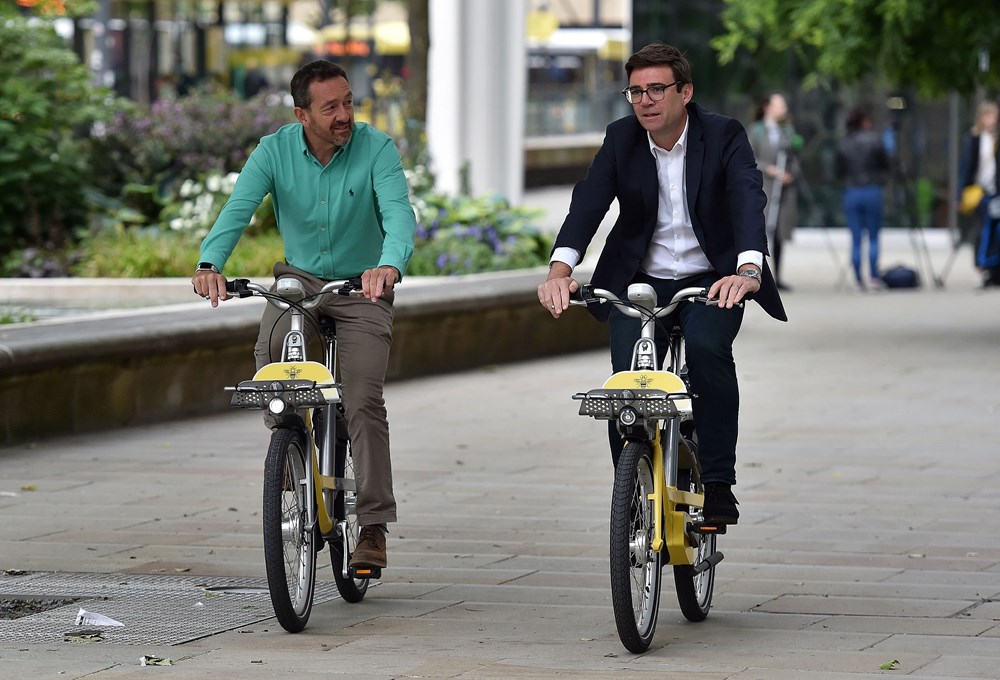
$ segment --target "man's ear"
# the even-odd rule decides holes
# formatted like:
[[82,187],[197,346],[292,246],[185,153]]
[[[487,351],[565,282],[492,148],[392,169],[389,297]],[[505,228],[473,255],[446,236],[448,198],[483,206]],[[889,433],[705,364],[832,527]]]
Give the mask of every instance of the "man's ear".
[[304,125],[307,121],[307,112],[300,107],[294,107],[294,113],[298,121]]
[[685,83],[682,87],[682,92],[683,100],[685,105],[691,101],[693,97],[694,87],[692,83]]

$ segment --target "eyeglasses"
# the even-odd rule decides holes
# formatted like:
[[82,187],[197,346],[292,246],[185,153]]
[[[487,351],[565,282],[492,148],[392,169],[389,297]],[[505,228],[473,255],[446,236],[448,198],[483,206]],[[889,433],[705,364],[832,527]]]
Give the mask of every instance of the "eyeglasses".
[[640,104],[643,94],[647,95],[652,102],[662,101],[665,96],[667,89],[683,82],[678,80],[665,85],[656,84],[644,89],[637,87],[628,87],[622,90],[622,94],[630,104]]

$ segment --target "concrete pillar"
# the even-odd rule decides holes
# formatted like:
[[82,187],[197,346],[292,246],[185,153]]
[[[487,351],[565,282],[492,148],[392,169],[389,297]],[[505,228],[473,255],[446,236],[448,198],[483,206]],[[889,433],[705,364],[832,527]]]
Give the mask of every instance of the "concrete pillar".
[[427,124],[428,146],[439,189],[449,193],[458,193],[462,187],[462,169],[467,167],[470,192],[475,195],[500,193],[517,205],[523,196],[524,153],[523,148],[526,89],[525,41],[526,0],[430,0],[429,11],[430,37]]

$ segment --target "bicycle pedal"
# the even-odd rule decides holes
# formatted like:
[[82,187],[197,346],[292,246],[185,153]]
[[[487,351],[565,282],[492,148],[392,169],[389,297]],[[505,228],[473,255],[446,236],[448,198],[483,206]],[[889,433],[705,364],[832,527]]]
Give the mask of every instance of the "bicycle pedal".
[[358,579],[381,579],[381,568],[361,565],[349,568],[351,576]]
[[727,534],[727,525],[719,523],[698,522],[689,524],[689,530],[694,533],[703,534]]

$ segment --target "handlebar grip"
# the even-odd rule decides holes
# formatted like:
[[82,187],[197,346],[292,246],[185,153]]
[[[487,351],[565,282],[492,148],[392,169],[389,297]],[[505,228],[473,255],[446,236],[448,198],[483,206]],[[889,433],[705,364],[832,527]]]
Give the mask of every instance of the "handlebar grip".
[[595,298],[593,293],[594,287],[591,283],[581,284],[577,291],[570,293],[570,301],[573,303],[586,304],[595,301]]
[[238,278],[226,282],[226,292],[232,294],[239,298],[251,297],[253,294],[247,286],[249,279],[242,279]]

